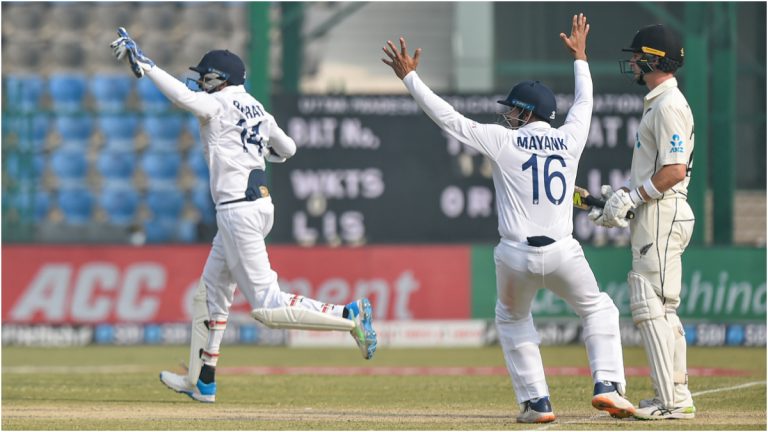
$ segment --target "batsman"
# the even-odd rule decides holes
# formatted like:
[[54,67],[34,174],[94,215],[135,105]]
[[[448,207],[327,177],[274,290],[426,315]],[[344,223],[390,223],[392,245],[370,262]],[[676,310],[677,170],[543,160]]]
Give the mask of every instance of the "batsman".
[[[649,90],[644,99],[643,115],[637,131],[628,186],[614,192],[610,186],[604,184],[600,190],[607,201],[604,210],[594,207],[589,216],[596,224],[608,227],[629,227],[631,232],[632,268],[628,275],[631,311],[634,322],[640,332],[651,369],[651,376],[656,393],[654,398],[640,401],[635,417],[649,420],[693,418],[696,412],[688,385],[685,332],[676,311],[679,307],[682,281],[681,257],[690,240],[694,224],[694,215],[687,201],[687,188],[690,180],[694,145],[694,128],[692,112],[673,75],[683,65],[684,53],[679,37],[663,25],[652,25],[640,29],[634,37],[630,47],[624,50],[632,53],[631,59],[620,62],[622,72],[630,76],[633,81]],[[623,217],[632,209],[637,216],[629,221]]]
[[305,297],[282,292],[268,258],[265,241],[274,223],[274,207],[267,185],[265,172],[266,162],[281,163],[296,153],[296,143],[278,126],[274,117],[245,90],[245,65],[238,56],[226,50],[216,50],[206,53],[196,66],[189,68],[200,76],[189,84],[200,91],[194,91],[154,64],[139,48],[124,29],[120,27],[117,38],[111,45],[117,61],[126,59],[136,78],[148,77],[163,94],[179,107],[192,113],[199,121],[205,156],[209,168],[211,196],[216,204],[217,231],[192,306],[192,331],[188,372],[185,376],[166,371],[160,372],[160,379],[167,387],[201,402],[214,402],[216,393],[215,371],[220,354],[220,348],[235,290],[239,288],[253,309],[251,315],[270,328],[347,331],[351,333],[366,360],[373,356],[377,346],[377,337],[372,325],[372,306],[366,297],[345,305],[327,304]]

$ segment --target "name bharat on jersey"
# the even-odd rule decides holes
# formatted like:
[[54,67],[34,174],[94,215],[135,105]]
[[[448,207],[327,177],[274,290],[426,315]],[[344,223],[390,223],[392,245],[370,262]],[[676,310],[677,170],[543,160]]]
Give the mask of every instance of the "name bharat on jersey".
[[567,147],[562,137],[538,136],[533,135],[531,136],[517,136],[517,147],[530,150],[567,150]]

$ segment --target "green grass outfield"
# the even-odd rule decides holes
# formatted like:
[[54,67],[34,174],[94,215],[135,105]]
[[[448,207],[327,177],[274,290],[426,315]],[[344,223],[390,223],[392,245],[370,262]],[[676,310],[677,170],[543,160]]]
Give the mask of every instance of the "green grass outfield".
[[[329,373],[269,374],[246,369],[255,366],[269,367],[370,368],[429,367],[504,367],[500,347],[453,349],[380,349],[373,361],[363,361],[355,349],[293,349],[224,345],[217,378],[219,388],[216,404],[201,404],[165,388],[157,379],[160,369],[181,370],[176,364],[187,357],[187,347],[93,347],[79,348],[2,348],[2,429],[11,430],[419,430],[766,430],[766,348],[688,348],[688,363],[691,368],[725,368],[741,372],[739,376],[697,376],[689,378],[698,411],[694,420],[644,422],[635,420],[616,420],[590,407],[592,384],[589,376],[557,375],[547,377],[557,422],[546,425],[517,425],[514,418],[518,411],[509,379],[503,375],[351,375]],[[587,367],[583,346],[542,347],[546,367]],[[628,377],[629,397],[634,403],[652,394],[649,376],[632,376]],[[646,359],[641,347],[624,349],[626,367],[647,367]]]

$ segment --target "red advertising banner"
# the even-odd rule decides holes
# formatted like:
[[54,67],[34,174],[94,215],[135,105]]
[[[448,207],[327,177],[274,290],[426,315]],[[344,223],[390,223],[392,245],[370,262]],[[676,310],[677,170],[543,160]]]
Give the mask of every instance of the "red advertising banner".
[[[209,251],[208,246],[155,246],[138,248],[118,246],[3,246],[2,251],[2,323],[60,323],[181,322],[189,320],[191,299]],[[469,319],[471,307],[470,246],[388,246],[353,248],[303,248],[288,246],[273,246],[268,248],[272,265],[280,277],[281,290],[300,294],[326,302],[344,304],[365,294],[372,300],[375,318],[385,320],[424,319]],[[238,292],[233,303],[231,320],[249,319],[250,306]]]

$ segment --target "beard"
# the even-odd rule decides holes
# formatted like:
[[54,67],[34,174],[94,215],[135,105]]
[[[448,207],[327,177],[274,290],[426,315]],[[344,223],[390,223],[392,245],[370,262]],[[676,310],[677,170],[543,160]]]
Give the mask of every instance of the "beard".
[[646,83],[644,79],[644,74],[640,73],[637,77],[635,81],[638,85],[645,86]]

